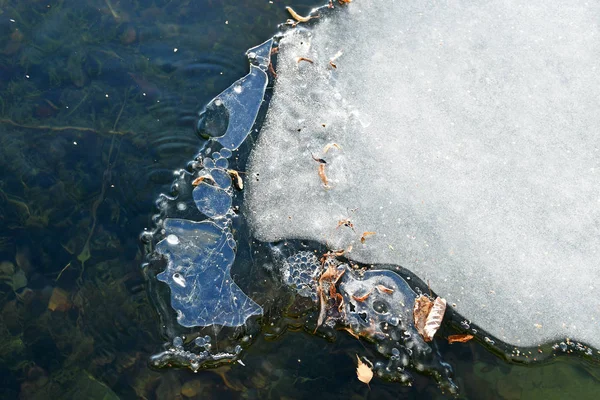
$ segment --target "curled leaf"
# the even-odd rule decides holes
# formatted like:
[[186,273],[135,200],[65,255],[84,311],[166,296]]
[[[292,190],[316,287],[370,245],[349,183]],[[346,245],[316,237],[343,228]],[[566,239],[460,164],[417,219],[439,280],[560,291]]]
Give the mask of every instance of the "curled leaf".
[[359,302],[363,302],[370,296],[372,292],[370,291],[365,294],[366,295],[360,296],[352,295],[352,298],[355,300]]
[[424,295],[419,295],[415,300],[413,311],[414,324],[419,334],[424,338],[424,328],[430,311],[433,306],[433,302],[428,297]]
[[[341,50],[340,49],[329,61],[329,65],[333,67],[333,68],[337,68],[337,66],[335,62],[339,57],[343,54]],[[339,146],[338,147],[339,149]]]
[[319,176],[325,188],[329,188],[329,182],[326,175],[325,170],[325,164],[321,163],[319,165]]
[[361,243],[365,243],[367,237],[371,236],[376,234],[377,233],[372,231],[368,231],[363,233],[360,239]]
[[318,16],[314,16],[314,17],[311,16],[307,17],[301,16],[297,13],[290,7],[286,7],[287,10],[292,17],[292,18],[298,22],[307,22],[311,19],[314,18],[318,18]]
[[[334,303],[338,305],[338,310],[342,310],[343,306],[343,297],[336,291],[336,285],[339,279],[343,276],[346,271],[345,269],[337,269],[334,264],[329,264],[328,268],[323,272],[319,278],[317,288],[317,292],[320,302],[320,309],[316,327],[315,326],[314,334],[323,323],[327,315],[327,306],[328,302],[327,293],[329,294],[329,298],[334,299]],[[326,260],[327,257],[334,256],[334,253],[328,253],[323,256],[322,261]],[[328,286],[329,291],[326,290]]]
[[272,74],[273,78],[277,78],[277,73],[275,71],[272,63],[269,63],[268,70],[271,74]]
[[302,61],[305,61],[310,63],[312,64],[314,63],[313,60],[309,59],[310,58],[301,57],[297,57],[296,60],[297,64],[298,63]]
[[423,337],[426,342],[431,341],[433,337],[441,325],[444,315],[446,307],[446,300],[439,297],[438,296],[435,300],[427,318],[423,332],[424,333]]
[[470,341],[475,336],[468,334],[455,334],[457,335],[452,335],[448,336],[448,342],[449,344],[456,343],[464,343]]
[[326,153],[332,148],[336,148],[336,149],[340,150],[341,148],[338,144],[334,143],[328,143],[324,148],[323,152]]
[[244,187],[243,180],[241,177],[239,172],[234,170],[227,170],[227,172],[230,176],[232,180],[233,184],[233,185],[237,190],[241,191]]
[[373,371],[368,365],[361,361],[360,356],[356,355],[358,363],[356,371],[359,382],[360,381],[366,384],[370,387],[369,384],[373,377]]
[[205,175],[206,176],[201,176],[197,178],[192,182],[192,186],[197,186],[199,185],[205,180],[213,182],[215,181],[209,176]]
[[375,287],[382,293],[391,294],[395,291],[394,290],[383,285],[380,284]]
[[339,221],[336,229],[342,226],[345,226],[351,228],[354,232],[354,226],[350,219],[343,219]]

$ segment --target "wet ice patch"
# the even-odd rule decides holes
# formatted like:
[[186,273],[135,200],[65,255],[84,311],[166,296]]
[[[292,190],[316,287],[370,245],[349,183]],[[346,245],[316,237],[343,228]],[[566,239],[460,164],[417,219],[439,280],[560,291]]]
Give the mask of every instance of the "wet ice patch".
[[[233,280],[230,272],[235,256],[235,249],[227,239],[228,228],[223,228],[210,221],[197,222],[180,219],[167,219],[163,224],[168,236],[157,244],[157,251],[169,259],[166,269],[157,276],[158,280],[167,283],[171,290],[171,305],[178,313],[178,323],[186,327],[217,325],[236,327],[244,324],[249,317],[262,314],[262,308],[243,293]],[[179,239],[175,242],[171,240],[174,236]]]
[[[321,241],[336,249],[354,246],[347,256],[360,262],[399,264],[420,276],[463,315],[506,343],[527,346],[567,336],[600,347],[600,300],[598,260],[600,219],[598,187],[600,152],[597,137],[600,120],[599,30],[600,6],[595,2],[499,1],[445,3],[405,0],[356,2],[341,14],[322,19],[314,29],[291,31],[280,43],[276,88],[259,140],[251,158],[247,197],[254,234],[264,242],[294,237]],[[363,232],[377,233],[360,242]],[[298,62],[298,57],[310,58],[314,63]],[[333,142],[342,148],[325,150]],[[350,219],[353,228],[339,222]]]

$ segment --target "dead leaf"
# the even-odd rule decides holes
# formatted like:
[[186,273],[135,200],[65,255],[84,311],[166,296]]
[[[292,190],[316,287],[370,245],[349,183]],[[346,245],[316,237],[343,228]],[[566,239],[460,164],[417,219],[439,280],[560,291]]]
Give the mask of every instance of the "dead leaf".
[[322,164],[326,164],[327,163],[324,159],[315,157],[311,152],[311,155],[313,159],[314,160]]
[[355,230],[354,227],[353,223],[349,220],[351,219],[343,219],[339,221],[338,220],[338,224],[336,229],[340,227],[341,226],[345,226],[350,228],[354,231]]
[[48,309],[51,311],[58,311],[62,312],[67,311],[72,307],[72,303],[69,299],[69,294],[64,290],[60,288],[55,287],[52,292],[48,305]]
[[319,164],[319,176],[325,188],[329,188],[330,187],[329,184],[327,177],[325,173],[325,164]]
[[424,334],[423,339],[427,342],[431,341],[433,337],[441,325],[444,315],[446,307],[446,300],[439,297],[438,296],[435,300],[427,318],[424,329],[423,330]]
[[324,321],[326,315],[327,307],[327,302],[320,283],[317,286],[317,292],[320,302],[320,308],[319,315],[318,317],[316,326],[314,331],[313,334],[315,334]]
[[452,335],[448,336],[448,342],[449,344],[456,343],[464,343],[469,341],[474,338],[474,336],[469,334],[455,334],[457,335]]
[[369,292],[362,296],[358,296],[352,295],[352,298],[357,301],[359,302],[363,302],[371,295],[371,291],[369,291]]
[[272,74],[273,78],[277,78],[277,73],[275,71],[272,63],[269,63],[268,70],[271,74]]
[[433,306],[433,303],[430,298],[424,295],[419,295],[415,300],[413,311],[413,315],[415,327],[420,335],[424,338],[424,328],[430,311]]
[[233,184],[233,185],[237,190],[241,191],[244,187],[243,180],[241,177],[239,172],[234,170],[227,170],[227,172],[230,176],[232,180]]
[[196,186],[200,185],[204,180],[215,182],[214,181],[210,176],[205,175],[197,178],[192,182],[192,186]]
[[373,372],[371,368],[363,362],[361,361],[360,356],[356,355],[358,363],[356,371],[359,382],[360,381],[366,384],[370,388],[369,384],[373,377]]
[[286,8],[289,13],[296,21],[301,22],[307,22],[311,19],[314,18],[318,18],[318,16],[311,17],[313,16],[305,17],[301,16],[297,13],[290,7],[286,7]]
[[336,292],[334,297],[337,305],[338,312],[340,313],[344,312],[344,300],[343,296],[339,293]]
[[[320,302],[320,310],[317,324],[313,333],[316,333],[317,330],[323,323],[327,314],[327,299],[326,295],[327,291],[324,287],[324,285],[328,285],[329,293],[329,298],[333,299],[338,306],[338,310],[343,309],[343,297],[336,291],[336,285],[339,280],[345,273],[345,269],[339,269],[332,263],[330,263],[327,269],[323,272],[319,278],[317,288],[317,292]],[[336,255],[333,253],[326,253],[321,260],[324,265],[327,258]]]
[[376,232],[371,231],[367,231],[362,234],[360,241],[364,244],[366,240],[367,237],[371,236],[376,234]]
[[[337,69],[337,64],[335,63],[338,58],[343,54],[341,50],[340,49],[329,61],[329,65],[334,68]],[[339,150],[339,146],[335,145],[337,146]]]
[[301,57],[297,57],[296,60],[297,64],[298,63],[302,61],[305,61],[310,63],[313,64],[314,64],[313,60],[309,59],[310,58]]
[[388,288],[383,285],[379,284],[381,285],[377,285],[376,288],[382,293],[391,294],[395,291],[392,289]]
[[335,143],[330,143],[326,145],[323,151],[326,154],[331,148],[335,148],[339,150],[342,148],[337,144]]

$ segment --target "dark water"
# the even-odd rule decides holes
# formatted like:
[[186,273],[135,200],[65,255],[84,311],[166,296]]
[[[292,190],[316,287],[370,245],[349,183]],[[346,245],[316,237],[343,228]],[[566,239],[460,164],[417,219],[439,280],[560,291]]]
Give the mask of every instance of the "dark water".
[[[199,108],[248,71],[245,50],[268,39],[288,17],[284,6],[291,5],[303,15],[321,2],[251,0],[151,1],[128,2],[112,0],[76,1],[0,0],[0,272],[0,398],[41,398],[134,398],[153,399],[176,398],[444,398],[433,379],[416,374],[412,388],[373,379],[370,389],[355,379],[354,353],[372,354],[372,346],[341,334],[335,344],[300,332],[286,334],[273,341],[260,336],[243,357],[244,366],[237,364],[195,374],[187,370],[151,370],[147,361],[164,340],[157,315],[148,298],[145,281],[140,269],[142,258],[138,237],[143,228],[150,226],[156,195],[169,189],[174,169],[183,167],[195,154],[200,142],[193,129]],[[600,386],[600,366],[571,354],[528,366],[507,362],[475,340],[465,344],[439,344],[444,359],[451,364],[462,397],[475,399],[552,398],[593,398]]]

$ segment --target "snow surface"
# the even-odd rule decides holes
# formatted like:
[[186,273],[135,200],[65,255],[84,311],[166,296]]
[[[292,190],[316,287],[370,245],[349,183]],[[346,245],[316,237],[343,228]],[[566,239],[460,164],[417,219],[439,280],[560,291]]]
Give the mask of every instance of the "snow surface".
[[[383,1],[356,0],[329,18],[321,18],[314,30],[297,29],[282,40],[278,57],[278,75],[267,118],[251,157],[246,197],[250,221],[256,237],[264,241],[298,238],[327,242],[334,249],[352,247],[349,257],[360,262],[399,264],[418,275],[468,319],[509,344],[527,346],[568,337],[600,348],[600,235],[599,135],[600,121],[600,3],[577,0],[563,2],[552,0],[427,1],[419,0]],[[314,157],[324,159],[329,188],[325,188]],[[348,218],[356,231],[338,222]],[[364,231],[377,232],[360,242]],[[315,63],[296,60],[305,56]]]

